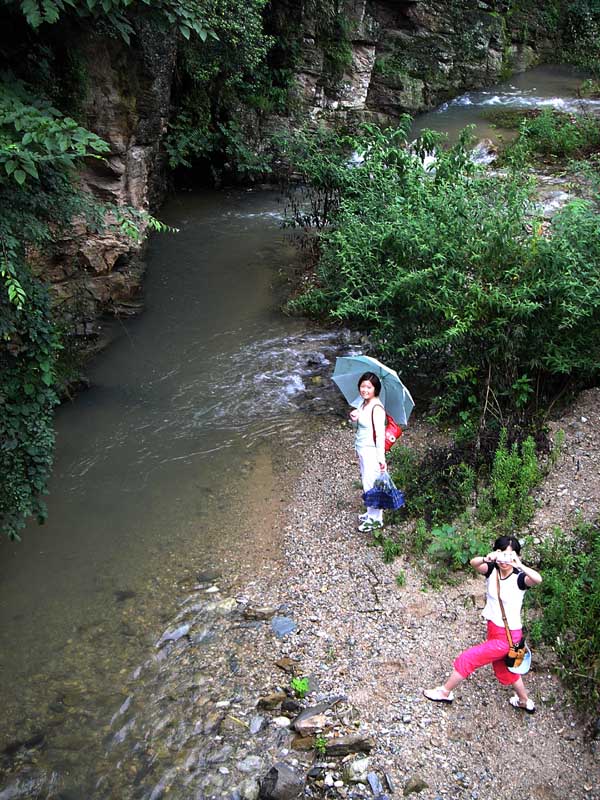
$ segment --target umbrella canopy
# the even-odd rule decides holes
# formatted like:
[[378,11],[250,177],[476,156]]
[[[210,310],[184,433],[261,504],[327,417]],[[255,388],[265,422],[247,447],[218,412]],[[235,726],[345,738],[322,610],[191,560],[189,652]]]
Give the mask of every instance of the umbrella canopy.
[[380,398],[386,410],[400,425],[406,425],[414,404],[411,394],[402,383],[397,372],[371,357],[363,355],[337,357],[334,372],[332,378],[350,405],[358,407],[362,401],[357,386],[359,378],[366,372],[372,372],[378,376],[382,385]]

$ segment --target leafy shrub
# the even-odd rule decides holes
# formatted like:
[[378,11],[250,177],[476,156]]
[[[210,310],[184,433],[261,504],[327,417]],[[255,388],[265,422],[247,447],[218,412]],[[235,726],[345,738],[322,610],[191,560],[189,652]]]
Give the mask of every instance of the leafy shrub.
[[534,513],[534,503],[530,491],[540,482],[541,474],[538,464],[534,440],[528,436],[521,445],[515,442],[509,450],[507,443],[507,433],[503,429],[494,458],[489,484],[481,493],[477,510],[477,516],[480,521],[488,524],[499,533],[513,534],[529,522]]
[[267,110],[281,104],[284,90],[274,84],[274,76],[267,70],[267,57],[274,40],[264,32],[262,14],[267,0],[252,0],[244,5],[243,14],[235,0],[210,0],[202,4],[203,22],[215,35],[204,40],[193,37],[179,48],[177,82],[174,89],[174,102],[176,109],[169,124],[165,145],[171,167],[189,167],[203,162],[214,171],[225,170],[237,176],[246,178],[269,171],[269,164],[251,143],[253,139],[250,109]]
[[421,518],[429,524],[438,524],[445,521],[451,521],[462,512],[473,498],[475,488],[476,474],[473,464],[466,463],[466,459],[473,461],[473,451],[464,446],[455,444],[447,447],[435,448],[419,459],[409,448],[400,448],[395,455],[391,467],[393,480],[405,493],[405,506],[396,513],[396,519]]
[[309,691],[309,679],[305,677],[293,677],[291,681],[291,688],[299,698],[303,699]]
[[[362,154],[363,161],[343,170],[338,159],[333,166],[333,180],[324,184],[331,197],[330,226],[321,230],[321,259],[306,292],[294,301],[292,308],[367,330],[381,358],[401,369],[404,379],[418,374],[427,381],[433,395],[433,408],[440,417],[466,409],[478,428],[492,419],[498,428],[541,407],[569,382],[574,385],[599,378],[600,366],[596,355],[600,348],[600,219],[592,203],[574,201],[555,215],[548,238],[536,222],[531,185],[518,171],[501,176],[482,173],[470,162],[467,133],[453,148],[440,149],[433,134],[406,148],[404,130],[380,131],[366,125],[361,136],[345,138],[347,156],[353,151]],[[302,171],[316,192],[323,177],[331,173],[331,156],[315,147]],[[435,170],[426,169],[421,156],[433,147],[436,157]]]
[[530,628],[533,640],[543,640],[552,646],[557,655],[557,668],[560,675],[567,681],[577,700],[591,709],[600,703],[600,628],[597,623],[600,616],[600,525],[598,521],[591,524],[580,524],[570,536],[557,529],[539,548],[540,568],[544,580],[532,595],[531,602],[541,615]]
[[465,568],[474,556],[487,551],[490,545],[490,537],[488,531],[483,528],[457,525],[446,525],[435,527],[430,532],[431,542],[427,549],[427,554],[437,567],[438,574],[443,570],[457,571]]
[[573,116],[547,109],[538,115],[525,118],[521,123],[519,131],[521,141],[531,153],[536,153],[546,156],[555,156],[560,158],[571,157],[597,147],[600,143],[600,125],[597,119],[589,116]]

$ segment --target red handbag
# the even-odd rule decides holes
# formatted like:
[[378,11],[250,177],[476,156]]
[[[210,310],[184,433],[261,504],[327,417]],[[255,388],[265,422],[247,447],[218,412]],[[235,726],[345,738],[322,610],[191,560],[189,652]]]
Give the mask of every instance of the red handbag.
[[[385,431],[385,452],[389,451],[402,435],[402,430],[401,428],[391,415],[386,412]],[[373,438],[374,443],[376,444],[376,437],[373,417],[374,411],[373,407],[372,416]]]

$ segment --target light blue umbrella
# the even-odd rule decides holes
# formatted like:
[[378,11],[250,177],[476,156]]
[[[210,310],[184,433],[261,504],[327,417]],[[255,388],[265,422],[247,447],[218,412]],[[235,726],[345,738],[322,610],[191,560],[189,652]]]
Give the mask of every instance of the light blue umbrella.
[[374,358],[363,355],[337,357],[332,378],[350,405],[358,407],[362,401],[358,391],[358,379],[366,372],[372,372],[378,376],[382,385],[380,398],[387,412],[401,425],[406,425],[411,412],[414,406],[414,402],[409,392],[401,381],[396,371],[386,366]]

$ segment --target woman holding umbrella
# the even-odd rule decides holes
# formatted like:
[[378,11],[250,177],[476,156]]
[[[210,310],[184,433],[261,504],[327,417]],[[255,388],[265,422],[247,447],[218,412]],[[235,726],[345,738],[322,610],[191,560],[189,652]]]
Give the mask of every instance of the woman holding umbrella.
[[[376,480],[387,468],[385,454],[385,427],[386,415],[384,407],[380,400],[381,384],[379,377],[374,372],[365,372],[358,381],[358,391],[362,401],[358,408],[353,408],[349,416],[356,425],[355,447],[358,457],[364,493],[373,488]],[[366,531],[383,526],[383,509],[367,507],[365,514],[360,515],[359,531]]]
[[[397,425],[406,425],[414,404],[410,393],[402,383],[396,371],[369,356],[357,355],[338,357],[332,378],[352,408],[350,419],[357,424],[355,447],[358,455],[364,491],[372,489],[377,478],[386,470],[385,447],[386,414],[392,415]],[[383,513],[381,508],[367,508],[366,513],[361,516],[359,530],[365,531],[382,525]]]

